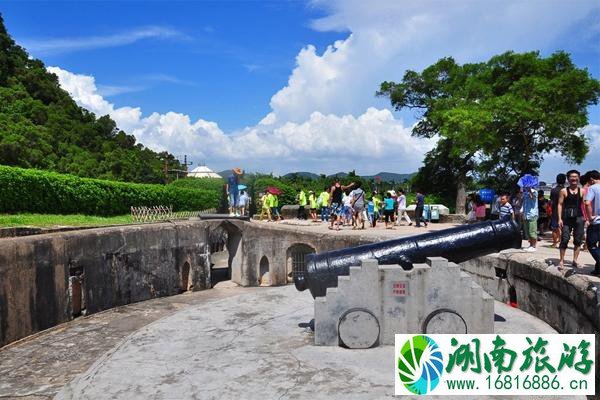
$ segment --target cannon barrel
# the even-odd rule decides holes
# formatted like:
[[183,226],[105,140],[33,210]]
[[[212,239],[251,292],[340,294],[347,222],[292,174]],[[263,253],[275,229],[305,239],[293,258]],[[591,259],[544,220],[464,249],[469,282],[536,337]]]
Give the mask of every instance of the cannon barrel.
[[313,297],[325,296],[328,287],[337,287],[338,276],[348,275],[350,266],[359,266],[364,259],[376,259],[380,265],[398,264],[405,269],[411,269],[413,263],[424,263],[427,257],[443,257],[453,262],[458,263],[480,256],[510,248],[521,248],[521,233],[517,224],[509,218],[504,220],[489,221],[456,227],[424,234],[337,250],[307,255],[305,272],[295,275],[294,281],[296,288],[300,291],[309,289]]

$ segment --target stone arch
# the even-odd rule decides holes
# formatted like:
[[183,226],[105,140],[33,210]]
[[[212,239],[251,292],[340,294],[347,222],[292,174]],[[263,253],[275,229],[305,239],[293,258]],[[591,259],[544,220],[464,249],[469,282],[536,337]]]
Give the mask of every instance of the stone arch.
[[264,255],[263,256],[260,260],[259,265],[259,285],[262,286],[271,286],[270,269],[269,262],[268,258]]
[[310,245],[303,243],[295,243],[288,248],[286,252],[286,270],[287,282],[289,283],[293,281],[293,277],[301,273],[306,270],[305,256],[308,254],[312,254],[316,252],[315,248]]
[[192,287],[191,270],[190,264],[187,260],[183,265],[180,272],[180,290],[181,292],[185,292],[189,290]]
[[243,257],[242,250],[242,231],[234,224],[228,221],[223,221],[215,228],[209,231],[208,239],[210,267],[211,268],[210,279],[210,287],[214,286],[218,282],[231,279],[235,271],[241,274],[242,261]]

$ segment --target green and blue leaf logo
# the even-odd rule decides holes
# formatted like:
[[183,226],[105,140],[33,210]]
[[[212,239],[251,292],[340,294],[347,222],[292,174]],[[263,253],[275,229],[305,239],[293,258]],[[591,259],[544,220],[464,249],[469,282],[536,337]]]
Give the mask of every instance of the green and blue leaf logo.
[[443,370],[443,356],[437,343],[426,335],[417,335],[406,341],[402,347],[397,359],[399,373],[399,377],[404,386],[412,393],[420,395],[429,393],[439,384]]

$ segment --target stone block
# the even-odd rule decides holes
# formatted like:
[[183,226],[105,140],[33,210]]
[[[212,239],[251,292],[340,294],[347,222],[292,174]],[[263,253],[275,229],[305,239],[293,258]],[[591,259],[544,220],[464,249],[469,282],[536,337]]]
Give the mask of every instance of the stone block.
[[328,288],[326,296],[317,298],[315,302],[315,343],[319,345],[343,345],[350,348],[368,348],[380,344],[393,345],[395,333],[493,333],[493,299],[455,264],[437,256],[427,259],[428,264],[417,264],[409,272],[396,265],[379,266],[376,260],[364,260],[360,267],[351,267],[349,275],[338,277],[338,288]]

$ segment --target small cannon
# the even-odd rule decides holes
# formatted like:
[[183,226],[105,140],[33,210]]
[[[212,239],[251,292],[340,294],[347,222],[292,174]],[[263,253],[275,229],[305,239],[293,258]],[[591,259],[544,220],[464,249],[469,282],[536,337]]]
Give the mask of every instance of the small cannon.
[[309,289],[314,298],[325,296],[328,287],[338,287],[338,276],[348,276],[350,267],[361,265],[362,261],[372,259],[377,261],[379,265],[399,265],[406,270],[412,269],[413,264],[424,263],[428,257],[442,257],[454,263],[459,263],[476,257],[510,248],[520,248],[522,239],[518,225],[510,219],[490,221],[456,227],[420,235],[315,254],[306,255],[306,269],[303,274],[296,275],[294,279],[295,287],[300,291]]

